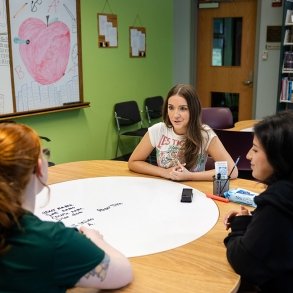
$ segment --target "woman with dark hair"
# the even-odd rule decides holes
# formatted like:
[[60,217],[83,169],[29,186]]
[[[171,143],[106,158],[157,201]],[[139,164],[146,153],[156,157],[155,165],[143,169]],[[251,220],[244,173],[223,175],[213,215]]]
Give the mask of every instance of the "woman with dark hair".
[[33,214],[36,196],[44,187],[49,188],[46,184],[47,179],[48,163],[42,150],[39,136],[34,130],[25,125],[13,123],[0,123],[0,277],[0,292],[28,292],[32,293],[47,292],[66,292],[66,289],[76,286],[103,289],[113,289],[127,285],[132,279],[132,272],[130,264],[126,257],[104,241],[102,237],[97,231],[83,227],[78,231],[73,228],[67,228],[60,222],[48,222],[42,221]]
[[[216,161],[227,161],[228,169],[229,174],[235,164],[219,139],[210,127],[201,123],[201,105],[195,90],[192,86],[184,84],[178,84],[171,89],[168,94],[163,107],[163,122],[158,123],[150,127],[147,132],[131,155],[128,162],[129,169],[135,172],[162,177],[173,180],[212,180],[215,174],[214,170],[205,171],[205,166],[208,154]],[[145,161],[154,149],[156,149],[157,165],[153,165]],[[235,178],[239,175],[237,168],[234,168],[230,178]]]
[[242,277],[242,283],[254,284],[259,292],[292,292],[293,288],[293,111],[284,111],[260,121],[255,127],[253,145],[247,156],[251,163],[253,177],[267,185],[266,190],[254,198],[257,207],[251,214],[246,208],[241,207],[240,211],[232,211],[227,214],[224,221],[227,229],[231,228],[231,231],[224,241],[227,248],[227,258],[233,268]]

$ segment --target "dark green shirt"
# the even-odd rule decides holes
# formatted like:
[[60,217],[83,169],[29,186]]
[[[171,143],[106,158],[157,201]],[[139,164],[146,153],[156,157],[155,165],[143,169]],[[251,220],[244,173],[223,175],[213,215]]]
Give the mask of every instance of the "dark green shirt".
[[63,223],[46,222],[42,221],[31,213],[27,213],[21,219],[22,230],[21,231],[16,226],[9,237],[8,241],[11,246],[9,251],[0,258],[0,293],[23,292],[31,293],[60,292],[64,292],[75,285],[79,279],[98,265],[103,260],[105,253],[86,237],[75,229],[71,228],[66,228]]

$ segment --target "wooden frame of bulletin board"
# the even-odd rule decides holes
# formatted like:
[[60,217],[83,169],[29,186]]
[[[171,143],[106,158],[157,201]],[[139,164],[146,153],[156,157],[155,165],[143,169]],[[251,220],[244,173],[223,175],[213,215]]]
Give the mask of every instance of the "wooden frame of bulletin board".
[[11,90],[3,90],[3,83],[0,88],[0,119],[28,116],[51,112],[56,112],[80,108],[89,107],[89,102],[83,102],[81,46],[80,23],[80,0],[41,1],[13,0],[0,0],[0,9],[6,6],[5,17],[0,20],[1,28],[6,21],[6,34],[8,41],[10,70],[3,71],[6,75],[6,79],[11,81]]
[[129,27],[129,51],[130,57],[137,57],[139,58],[146,57],[146,31],[145,27],[138,27],[133,26]]

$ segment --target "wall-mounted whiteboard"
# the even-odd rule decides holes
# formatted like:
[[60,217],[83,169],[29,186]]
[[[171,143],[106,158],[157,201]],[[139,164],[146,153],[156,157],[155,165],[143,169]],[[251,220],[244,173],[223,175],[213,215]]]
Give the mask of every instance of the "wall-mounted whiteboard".
[[[2,0],[1,7],[4,17],[5,3],[7,10],[7,21],[8,43],[10,50],[10,67],[11,85],[10,96],[6,93],[3,99],[5,103],[10,104],[10,108],[4,108],[2,113],[0,100],[0,119],[2,114],[11,114],[12,116],[23,113],[31,113],[48,111],[63,108],[74,107],[83,104],[81,66],[81,56],[79,4],[79,0],[61,0],[57,1],[51,0],[46,1],[40,0],[29,1],[25,0],[6,0],[6,3]],[[5,84],[8,93],[9,84]],[[2,80],[0,80],[1,87],[2,89]]]

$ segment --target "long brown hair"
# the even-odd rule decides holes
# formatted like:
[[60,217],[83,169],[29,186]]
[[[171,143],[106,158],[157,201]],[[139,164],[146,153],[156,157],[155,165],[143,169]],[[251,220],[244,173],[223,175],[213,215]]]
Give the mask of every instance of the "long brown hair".
[[9,232],[15,225],[19,225],[19,219],[25,212],[21,205],[22,203],[22,195],[32,175],[36,170],[41,149],[40,140],[38,135],[34,130],[27,126],[22,124],[8,123],[0,123],[0,253],[3,253],[7,248],[7,244],[6,239]]
[[185,135],[185,140],[183,148],[184,157],[187,169],[191,168],[197,163],[199,155],[200,149],[202,146],[203,141],[202,132],[203,129],[201,121],[201,105],[197,94],[195,90],[191,85],[185,84],[177,84],[168,92],[163,108],[163,119],[167,127],[172,127],[172,125],[168,115],[168,101],[171,96],[178,95],[186,100],[188,107],[190,115],[189,121],[187,127],[187,131]]

